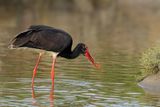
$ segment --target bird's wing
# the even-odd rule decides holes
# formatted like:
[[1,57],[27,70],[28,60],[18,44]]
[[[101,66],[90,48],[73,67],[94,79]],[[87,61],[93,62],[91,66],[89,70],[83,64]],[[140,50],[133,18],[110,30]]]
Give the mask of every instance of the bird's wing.
[[31,25],[27,30],[20,33],[15,36],[17,37],[14,37],[11,41],[9,45],[9,47],[15,48],[22,47],[26,44],[29,43],[27,44],[33,45],[33,44],[30,40],[33,34],[42,30],[49,29],[53,29],[53,28],[48,26],[42,25]]
[[11,40],[10,45],[12,45],[12,47],[16,48],[21,46],[28,42],[30,38],[29,34],[30,36],[32,32],[31,30],[26,30],[26,31],[19,33],[16,37]]
[[64,33],[62,32],[57,31],[57,32],[52,29],[53,30],[48,29],[46,30],[42,30],[38,32],[32,34],[32,36],[27,44],[24,45],[27,47],[42,49],[50,51],[59,52],[63,51],[68,45],[67,43],[67,39],[70,38],[70,37],[66,35],[64,37]]
[[25,47],[41,49],[51,51],[57,52],[61,52],[66,49],[70,51],[71,50],[72,40],[71,36],[67,33],[65,31],[61,30],[46,26],[42,25],[33,25],[35,26],[30,26],[27,31],[25,31],[17,35],[11,42],[12,47],[16,48],[19,47]]

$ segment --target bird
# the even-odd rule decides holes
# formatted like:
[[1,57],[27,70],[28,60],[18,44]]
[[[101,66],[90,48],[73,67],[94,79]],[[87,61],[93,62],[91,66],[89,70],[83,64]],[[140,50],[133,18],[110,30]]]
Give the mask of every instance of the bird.
[[[29,48],[38,49],[52,52],[52,62],[51,75],[52,85],[54,88],[54,72],[56,60],[57,57],[61,57],[69,59],[73,59],[77,57],[82,54],[83,55],[97,68],[101,67],[100,66],[99,64],[95,63],[94,59],[90,55],[88,47],[83,43],[78,43],[76,47],[72,50],[72,45],[73,41],[71,35],[63,30],[52,27],[45,25],[32,25],[28,27],[27,30],[21,32],[14,37],[11,41],[9,45],[9,48],[13,49],[26,47]],[[33,88],[34,84],[34,80],[37,72],[38,65],[43,54],[43,52],[40,52],[36,62],[35,66],[33,70],[32,81],[31,85]]]

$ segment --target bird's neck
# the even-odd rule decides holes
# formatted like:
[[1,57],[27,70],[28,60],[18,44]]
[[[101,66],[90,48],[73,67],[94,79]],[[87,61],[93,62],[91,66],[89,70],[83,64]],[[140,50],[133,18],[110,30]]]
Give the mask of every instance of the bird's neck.
[[81,54],[81,48],[79,44],[73,49],[74,50],[66,53],[64,52],[65,53],[61,55],[59,55],[68,59],[73,59],[77,57]]
[[81,54],[81,48],[78,44],[71,53],[70,56],[71,59],[73,59],[77,57]]

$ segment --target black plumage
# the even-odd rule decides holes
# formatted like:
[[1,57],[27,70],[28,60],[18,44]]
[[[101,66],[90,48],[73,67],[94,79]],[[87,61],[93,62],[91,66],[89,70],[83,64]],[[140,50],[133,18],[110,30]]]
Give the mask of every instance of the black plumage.
[[71,49],[72,44],[72,40],[71,36],[67,33],[61,30],[46,26],[42,25],[38,25],[36,26],[31,26],[26,30],[28,31],[25,31],[19,34],[12,40],[11,44],[13,48],[24,47],[34,48],[46,50],[48,51],[61,52],[66,48]]
[[[41,25],[31,25],[27,30],[20,33],[14,38],[12,40],[9,47],[11,48],[15,48],[24,47],[40,49],[48,51],[51,51],[57,53],[57,57],[58,56],[64,57],[68,59],[73,59],[77,57],[81,54],[85,55],[88,59],[87,53],[89,55],[88,49],[86,45],[84,43],[80,43],[72,50],[71,51],[72,45],[72,37],[66,32],[62,30],[54,28],[49,26]],[[89,57],[89,60],[94,59],[89,56]],[[93,64],[93,61],[92,62]]]
[[78,56],[82,53],[83,55],[86,47],[85,44],[81,43],[79,43],[73,51],[71,51],[72,43],[72,39],[70,35],[66,32],[62,30],[47,26],[43,25],[32,25],[34,26],[30,26],[27,30],[23,32],[18,34],[11,42],[10,48],[15,48],[24,47],[35,48],[50,51],[56,52],[60,54],[57,55],[63,57],[70,59],[72,59]]

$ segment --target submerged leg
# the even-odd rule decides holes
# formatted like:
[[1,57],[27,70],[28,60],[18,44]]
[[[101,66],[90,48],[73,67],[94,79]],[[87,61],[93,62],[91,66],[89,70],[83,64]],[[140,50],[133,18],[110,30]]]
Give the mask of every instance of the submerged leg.
[[39,53],[39,55],[35,66],[33,72],[32,80],[32,84],[31,84],[33,88],[34,84],[34,78],[35,78],[38,66],[42,55],[42,53]]
[[53,90],[54,88],[54,69],[56,60],[57,54],[53,54],[52,57],[52,66],[51,73],[52,85]]
[[50,107],[54,107],[54,89],[53,84],[50,91]]

